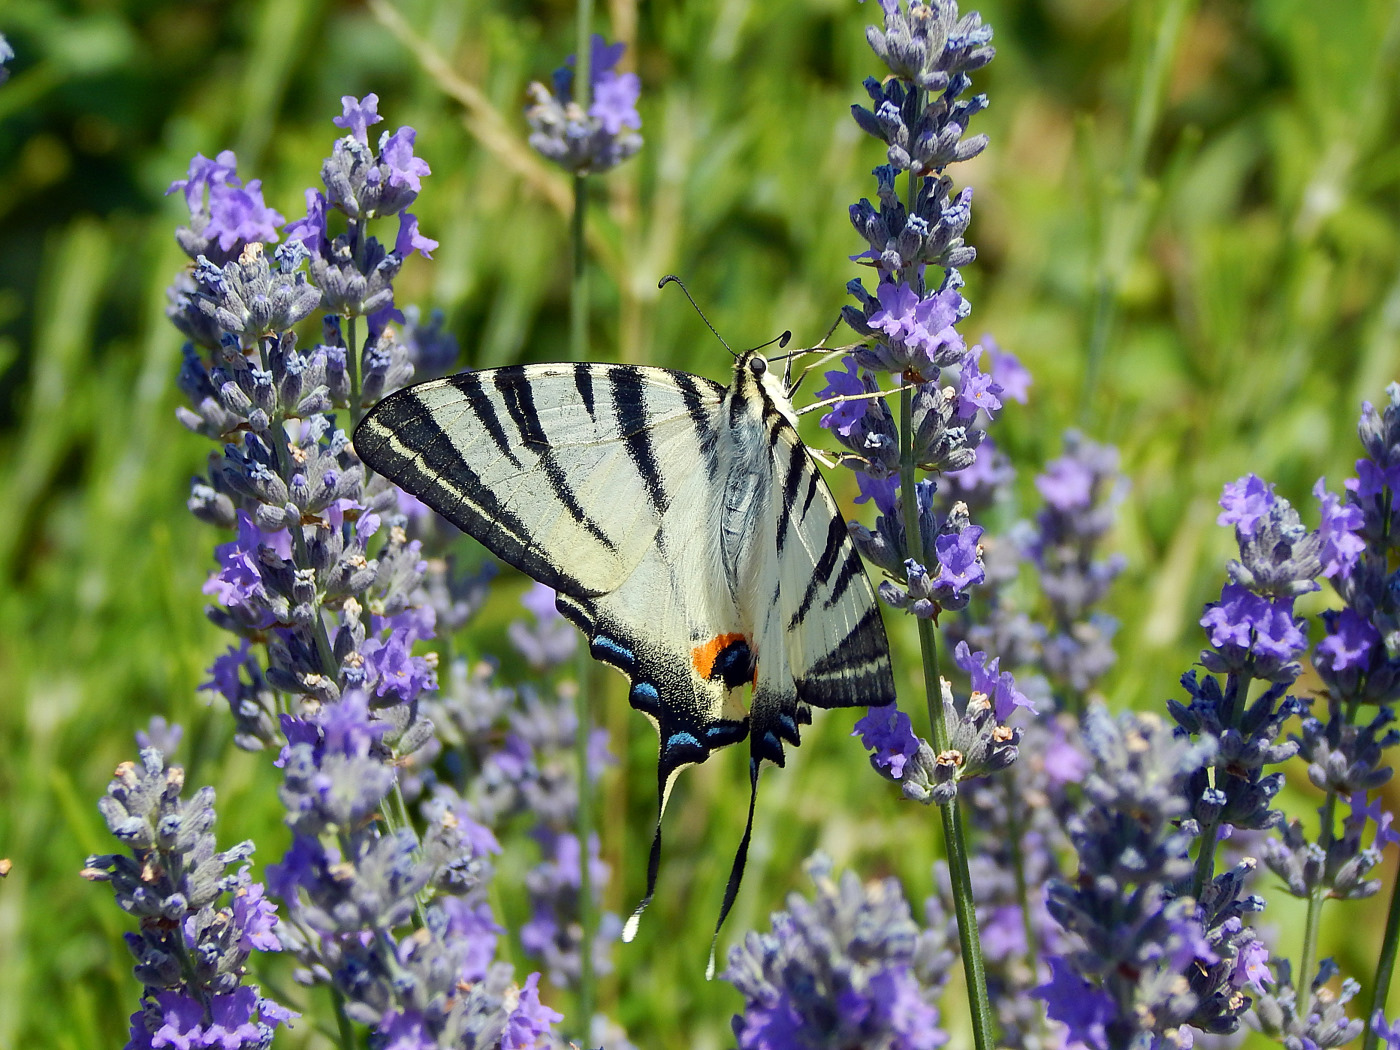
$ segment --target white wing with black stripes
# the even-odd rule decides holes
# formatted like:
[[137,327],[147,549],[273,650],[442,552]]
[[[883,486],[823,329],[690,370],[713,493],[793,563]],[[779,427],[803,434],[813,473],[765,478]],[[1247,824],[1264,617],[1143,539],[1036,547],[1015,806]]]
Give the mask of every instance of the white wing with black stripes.
[[895,699],[887,644],[875,597],[834,500],[797,432],[787,392],[760,354],[742,355],[729,388],[687,373],[626,365],[552,364],[469,372],[395,393],[373,408],[353,438],[359,457],[483,543],[495,555],[556,590],[558,608],[586,634],[592,656],[621,670],[629,679],[629,701],[658,725],[658,820],[649,863],[646,895],[623,935],[629,940],[653,891],[659,866],[661,815],[678,769],[704,760],[717,748],[749,738],[751,795],[748,827],[738,850],[720,916],[721,924],[737,892],[750,837],[760,761],[784,764],[784,741],[795,746],[812,707],[878,706]]

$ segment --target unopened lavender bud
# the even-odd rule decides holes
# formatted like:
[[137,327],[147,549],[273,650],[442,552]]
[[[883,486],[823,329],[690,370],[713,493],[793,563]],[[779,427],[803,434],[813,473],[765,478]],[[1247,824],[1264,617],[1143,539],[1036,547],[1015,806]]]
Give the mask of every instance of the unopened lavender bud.
[[235,381],[230,380],[223,383],[220,389],[220,400],[225,409],[232,414],[246,416],[253,406],[253,402]]
[[216,491],[213,487],[206,484],[197,483],[192,486],[190,496],[187,500],[187,508],[195,517],[204,522],[222,528],[233,528],[236,524],[236,511],[231,500],[224,494]]

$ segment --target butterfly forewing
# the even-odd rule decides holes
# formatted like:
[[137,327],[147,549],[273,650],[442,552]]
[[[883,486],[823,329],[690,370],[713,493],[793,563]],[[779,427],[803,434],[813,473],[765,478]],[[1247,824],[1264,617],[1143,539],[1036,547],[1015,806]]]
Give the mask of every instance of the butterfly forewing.
[[466,373],[414,387],[385,399],[367,417],[355,434],[356,451],[368,465],[410,491],[507,562],[558,591],[578,597],[612,592],[630,575],[652,543],[676,488],[694,471],[702,428],[716,408],[722,388],[703,378],[663,370],[623,366],[565,365],[522,366]]

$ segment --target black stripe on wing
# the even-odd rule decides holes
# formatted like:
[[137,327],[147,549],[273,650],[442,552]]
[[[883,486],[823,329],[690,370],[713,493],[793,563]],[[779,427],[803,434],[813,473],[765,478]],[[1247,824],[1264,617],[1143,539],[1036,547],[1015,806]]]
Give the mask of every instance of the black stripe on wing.
[[780,557],[784,550],[787,536],[792,520],[792,516],[799,486],[805,476],[808,482],[809,488],[817,483],[816,471],[804,446],[800,441],[795,441],[790,448],[777,528],[777,551]]
[[613,405],[619,429],[627,452],[646,488],[650,499],[659,512],[664,512],[669,505],[669,498],[661,475],[648,425],[649,421],[644,382],[640,374],[635,369],[619,366],[608,370],[607,376],[611,389]]
[[575,387],[584,406],[590,418],[596,418],[595,403],[595,398],[593,386],[592,366],[584,362],[576,362],[574,366],[574,375]]
[[847,527],[839,516],[833,516],[829,526],[824,548],[810,578],[802,600],[786,627],[790,631],[795,630],[809,613],[819,588],[828,583],[837,561],[844,549],[849,560],[859,558],[850,544]]
[[817,659],[796,683],[798,697],[803,703],[825,709],[842,707],[881,706],[893,702],[896,696],[885,631],[878,607],[872,601],[861,618],[837,645]]
[[521,466],[505,428],[496,411],[496,407],[492,399],[486,395],[480,372],[465,372],[450,378],[450,382],[468,398],[475,414],[499,451],[517,468]]
[[538,455],[540,466],[553,493],[575,521],[610,551],[616,553],[619,545],[582,507],[566,472],[549,446],[549,437],[541,424],[532,389],[522,366],[507,366],[494,371],[494,383],[523,441]]
[[[579,581],[540,555],[531,538],[531,530],[513,509],[501,501],[463,458],[449,436],[411,389],[379,402],[356,430],[354,440],[357,454],[368,466],[413,492],[458,527],[473,536],[498,557],[555,590],[576,593],[586,593]],[[479,395],[463,405],[492,433],[479,406],[491,406],[489,398]],[[431,460],[430,469],[423,469],[418,459]],[[467,373],[452,380],[456,382],[473,374]],[[492,406],[489,415],[499,423]]]

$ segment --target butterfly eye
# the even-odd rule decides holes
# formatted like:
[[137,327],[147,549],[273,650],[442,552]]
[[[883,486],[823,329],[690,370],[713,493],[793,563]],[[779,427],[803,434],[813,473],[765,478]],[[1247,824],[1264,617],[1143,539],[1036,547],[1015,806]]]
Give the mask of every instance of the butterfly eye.
[[749,366],[750,370],[755,377],[761,377],[766,373],[768,366],[768,362],[764,357],[755,355],[750,361]]

